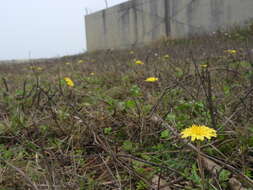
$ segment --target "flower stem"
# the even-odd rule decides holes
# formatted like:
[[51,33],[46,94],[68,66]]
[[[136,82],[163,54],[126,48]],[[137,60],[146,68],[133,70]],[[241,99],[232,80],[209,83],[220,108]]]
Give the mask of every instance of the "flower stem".
[[202,163],[202,159],[200,151],[201,150],[200,146],[200,142],[197,142],[197,147],[198,151],[197,160],[199,170],[201,178],[201,190],[205,190],[205,182],[204,169]]

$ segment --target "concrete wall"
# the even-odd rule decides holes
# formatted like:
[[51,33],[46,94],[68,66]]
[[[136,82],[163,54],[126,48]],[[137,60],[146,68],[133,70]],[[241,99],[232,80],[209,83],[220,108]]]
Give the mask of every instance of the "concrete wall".
[[173,37],[183,37],[191,35],[198,33],[207,33],[215,31],[219,29],[227,29],[232,26],[237,25],[241,25],[246,24],[246,22],[253,18],[253,0],[192,0],[194,1],[186,0],[170,0],[171,20],[171,31],[170,35]]
[[169,36],[173,38],[178,38],[185,37],[199,33],[206,33],[215,31],[218,29],[225,29],[239,23],[241,25],[253,18],[253,0],[133,0],[92,14],[85,17],[86,29],[87,47],[88,51],[92,51],[101,49],[116,48],[128,48],[132,46],[141,45],[157,40],[165,36]]

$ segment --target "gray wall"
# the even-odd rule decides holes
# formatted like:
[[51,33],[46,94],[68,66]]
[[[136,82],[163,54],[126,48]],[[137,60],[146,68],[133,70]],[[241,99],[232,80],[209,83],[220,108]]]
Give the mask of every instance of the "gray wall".
[[226,29],[229,27],[236,25],[242,25],[251,19],[253,19],[253,0],[134,0],[88,15],[85,17],[86,29],[87,47],[88,51],[92,51],[101,49],[116,48],[128,48],[134,46],[142,45],[162,38],[164,36],[168,36],[172,38],[179,38],[201,33],[207,33],[215,31],[218,29]]

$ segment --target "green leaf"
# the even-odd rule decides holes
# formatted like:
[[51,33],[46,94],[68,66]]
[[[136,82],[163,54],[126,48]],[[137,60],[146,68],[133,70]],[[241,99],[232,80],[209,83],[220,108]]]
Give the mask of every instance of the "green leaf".
[[144,190],[148,188],[148,186],[145,182],[141,181],[140,181],[138,182],[137,182],[136,186],[136,190]]
[[226,170],[222,170],[219,174],[219,177],[220,181],[226,181],[230,178],[228,177],[232,174],[230,172]]
[[170,131],[169,130],[165,130],[161,132],[161,138],[165,138],[164,139],[169,137],[170,135]]
[[251,66],[251,64],[247,61],[241,61],[240,64],[242,67],[250,68]]
[[38,128],[40,129],[43,134],[44,134],[49,130],[49,126],[45,125],[40,125]]
[[133,143],[132,142],[127,140],[128,141],[124,141],[123,146],[122,148],[127,151],[129,151],[133,150],[134,146],[133,148]]
[[229,95],[230,93],[230,87],[229,86],[225,86],[223,87],[224,93],[225,95]]
[[201,184],[201,179],[198,174],[197,172],[198,170],[197,166],[194,164],[192,166],[192,172],[191,170],[192,174],[190,177],[193,182],[197,184]]
[[167,121],[175,121],[176,117],[176,115],[174,114],[168,114],[165,119]]
[[245,175],[252,179],[253,177],[252,171],[248,169],[245,171]]
[[182,69],[178,67],[175,68],[176,72],[176,76],[178,77],[182,77],[183,75],[184,74]]
[[106,128],[104,128],[104,133],[107,135],[111,133],[112,132],[112,128],[110,127]]
[[136,97],[141,95],[141,90],[137,85],[133,85],[130,90],[131,95]]
[[16,90],[16,95],[22,95],[23,93],[23,91],[21,90]]
[[129,100],[125,102],[127,108],[132,109],[136,107],[135,101],[131,100]]

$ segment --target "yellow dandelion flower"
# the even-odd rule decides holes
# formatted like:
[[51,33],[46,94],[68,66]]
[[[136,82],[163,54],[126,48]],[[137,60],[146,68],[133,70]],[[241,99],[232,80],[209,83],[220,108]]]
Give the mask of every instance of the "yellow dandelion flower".
[[158,78],[154,77],[150,77],[145,80],[147,82],[154,82],[158,81]]
[[74,85],[74,83],[69,77],[65,77],[64,79],[67,85],[71,87],[75,86]]
[[42,67],[36,66],[30,66],[30,69],[34,71],[42,71],[44,69]]
[[217,137],[217,135],[216,130],[215,130],[204,125],[192,125],[191,127],[184,129],[181,133],[182,136],[180,137],[184,138],[191,137],[191,141],[195,141],[196,139],[199,140],[203,141],[205,139],[203,138],[211,139],[211,137]]
[[135,64],[139,65],[143,65],[145,63],[140,60],[136,60],[135,63]]
[[205,68],[209,67],[208,66],[207,64],[200,64],[200,67]]
[[228,49],[230,50],[225,50],[226,53],[232,54],[236,54],[237,52],[237,51],[233,49]]
[[164,54],[164,59],[169,59],[170,57],[167,53],[165,56]]

